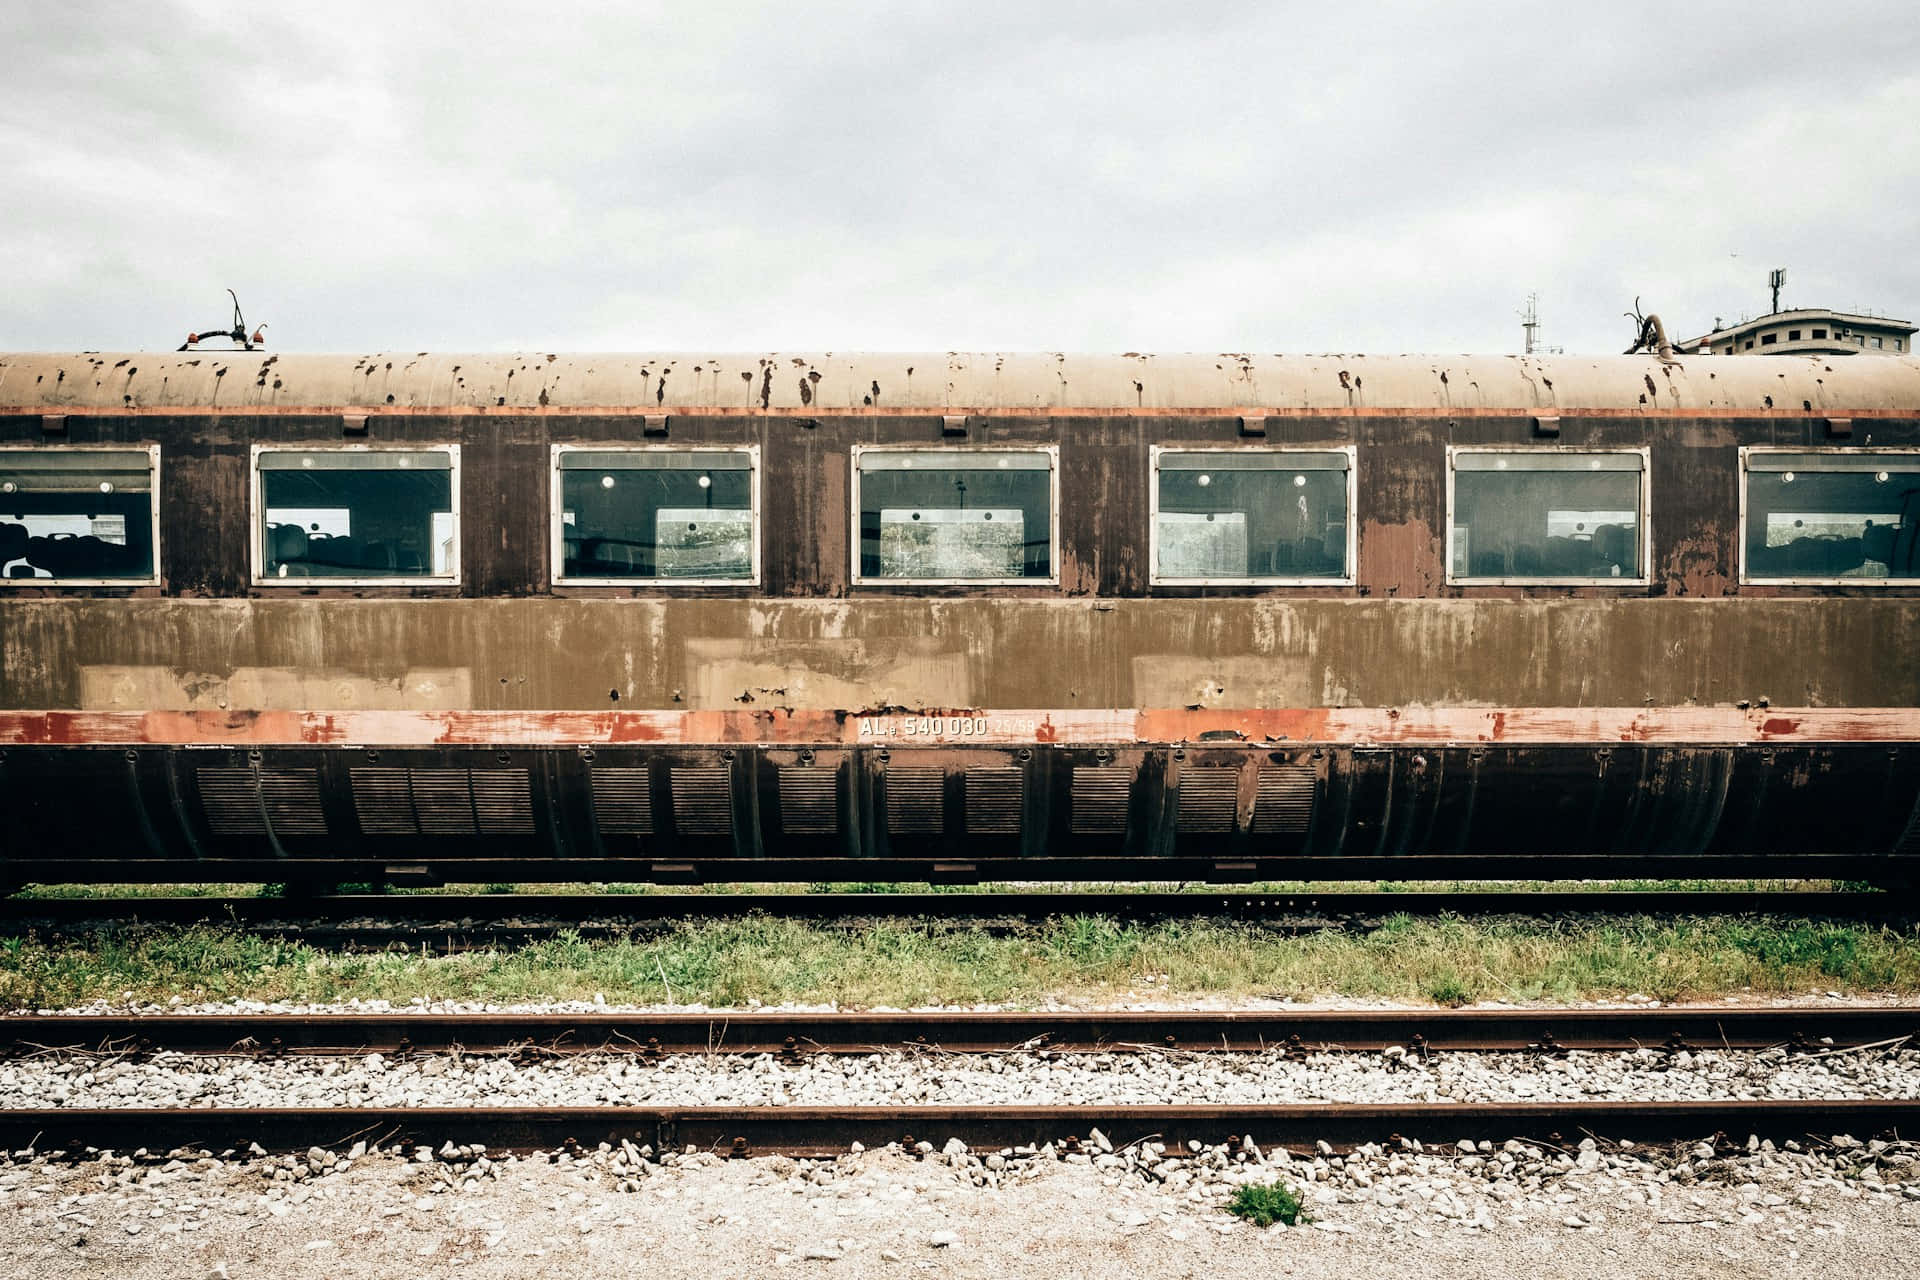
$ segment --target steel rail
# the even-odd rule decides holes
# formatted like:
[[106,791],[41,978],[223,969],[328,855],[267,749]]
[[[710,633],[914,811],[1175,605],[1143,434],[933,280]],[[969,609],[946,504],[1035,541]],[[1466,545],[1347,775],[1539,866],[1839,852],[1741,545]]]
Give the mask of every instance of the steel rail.
[[490,1150],[591,1150],[600,1143],[641,1142],[660,1150],[698,1150],[738,1156],[776,1154],[827,1156],[845,1153],[855,1141],[869,1148],[960,1139],[975,1148],[1037,1147],[1050,1142],[1076,1149],[1098,1128],[1114,1147],[1149,1138],[1176,1143],[1249,1139],[1261,1146],[1304,1149],[1319,1141],[1344,1150],[1368,1142],[1405,1138],[1428,1143],[1517,1138],[1563,1146],[1585,1137],[1648,1142],[1756,1135],[1773,1139],[1910,1133],[1920,1128],[1920,1101],[1800,1100],[1789,1101],[1121,1106],[732,1107],[159,1109],[45,1109],[0,1111],[0,1141],[8,1150],[81,1154],[88,1149],[163,1155],[174,1150],[240,1151],[253,1142],[272,1152],[351,1144],[427,1146],[484,1142]]
[[[1920,915],[1920,907],[1906,894],[1846,891],[1514,891],[1455,892],[1101,892],[621,894],[363,894],[276,898],[208,897],[0,898],[0,928],[77,928],[107,924],[229,923],[251,927],[299,928],[303,936],[367,945],[422,938],[427,933],[502,939],[548,937],[562,930],[614,936],[638,926],[763,914],[785,918],[856,922],[879,918],[1010,923],[1084,914],[1139,921],[1205,917],[1255,921],[1281,928],[1321,928],[1331,922],[1374,922],[1397,916],[1506,915],[1558,918],[1573,915],[1778,915],[1802,918],[1884,919]],[[374,925],[343,924],[350,920],[380,921]],[[386,921],[418,929],[386,928]]]
[[894,1049],[954,1052],[1157,1050],[1192,1052],[1377,1051],[1396,1045],[1418,1051],[1516,1051],[1793,1048],[1819,1050],[1898,1042],[1920,1034],[1920,1007],[1848,1007],[1841,1008],[1475,1009],[923,1013],[641,1013],[437,1014],[408,1010],[345,1014],[19,1015],[0,1017],[0,1053],[18,1055],[60,1050],[112,1053],[269,1054],[400,1054],[450,1051],[506,1053],[756,1054],[865,1053]]

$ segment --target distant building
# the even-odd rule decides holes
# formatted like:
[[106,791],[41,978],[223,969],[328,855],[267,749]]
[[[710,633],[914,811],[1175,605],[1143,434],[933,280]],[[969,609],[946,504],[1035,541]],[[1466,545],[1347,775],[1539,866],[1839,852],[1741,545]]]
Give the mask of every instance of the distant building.
[[1900,320],[1819,309],[1798,309],[1776,312],[1726,328],[1716,328],[1713,332],[1680,344],[1683,350],[1719,355],[1752,354],[1811,355],[1910,354],[1917,326]]

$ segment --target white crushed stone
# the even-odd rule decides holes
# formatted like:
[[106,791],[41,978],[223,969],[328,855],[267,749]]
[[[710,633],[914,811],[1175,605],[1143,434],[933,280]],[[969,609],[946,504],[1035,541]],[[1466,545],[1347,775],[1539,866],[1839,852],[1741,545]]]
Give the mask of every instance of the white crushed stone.
[[634,1055],[574,1054],[520,1062],[498,1055],[236,1057],[158,1053],[143,1061],[50,1053],[0,1065],[0,1107],[192,1107],[681,1106],[1096,1105],[1567,1101],[1665,1101],[1920,1098],[1920,1051],[1883,1049],[1798,1055],[1779,1049],[1752,1051],[1512,1053],[1438,1053],[1424,1059],[1394,1047],[1381,1053],[1317,1053],[1296,1061],[1281,1054],[1193,1054],[1169,1052],[942,1054],[894,1051],[864,1055],[813,1055],[793,1064],[773,1055],[668,1055],[652,1063]]
[[[1410,1249],[1459,1273],[1518,1277],[1733,1273],[1789,1262],[1846,1275],[1903,1274],[1920,1230],[1920,1175],[1915,1146],[1832,1135],[1820,1142],[1646,1149],[1588,1139],[1565,1151],[1467,1138],[1441,1146],[1365,1146],[1346,1156],[1144,1143],[1088,1154],[1018,1148],[980,1153],[953,1142],[905,1153],[896,1147],[816,1161],[660,1153],[628,1143],[578,1154],[515,1156],[447,1143],[437,1150],[353,1147],[274,1157],[103,1153],[67,1163],[19,1154],[0,1165],[0,1206],[11,1226],[0,1238],[0,1266],[8,1274],[291,1278],[384,1275],[457,1266],[464,1280],[494,1280],[574,1266],[666,1276],[758,1275],[790,1266],[805,1274],[1055,1277],[1068,1256],[1098,1272],[1143,1277],[1209,1275],[1402,1276]],[[1295,1189],[1313,1221],[1259,1231],[1222,1212],[1237,1185],[1275,1181]]]

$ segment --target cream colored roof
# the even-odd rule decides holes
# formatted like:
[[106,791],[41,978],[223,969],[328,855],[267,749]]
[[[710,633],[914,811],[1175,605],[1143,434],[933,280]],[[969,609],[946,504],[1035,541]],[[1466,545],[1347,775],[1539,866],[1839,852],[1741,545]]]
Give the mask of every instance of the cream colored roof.
[[258,351],[120,354],[0,354],[0,412],[411,410],[769,412],[784,415],[878,412],[1009,413],[1309,410],[1749,411],[1846,413],[1920,412],[1920,358],[1684,357],[1674,364],[1647,357],[1346,355],[973,353],[893,354],[436,354],[306,355]]

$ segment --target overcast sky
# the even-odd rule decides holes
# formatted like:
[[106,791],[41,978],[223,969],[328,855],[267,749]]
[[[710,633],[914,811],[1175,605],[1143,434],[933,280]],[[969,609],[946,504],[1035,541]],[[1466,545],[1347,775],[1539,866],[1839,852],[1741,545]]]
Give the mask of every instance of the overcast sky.
[[1519,351],[1525,297],[1537,289],[1545,340],[1579,353],[1623,350],[1635,294],[1681,338],[1768,308],[1767,270],[1787,267],[1785,303],[1920,316],[1920,24],[1911,0],[1622,4],[969,3],[807,4],[51,3],[0,3],[9,85],[0,102],[0,350],[163,350],[229,316],[228,285],[277,350],[662,350]]

